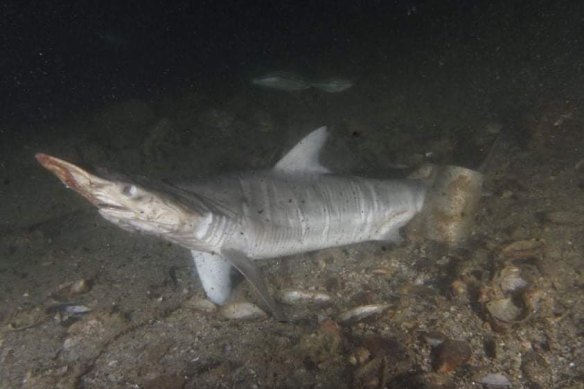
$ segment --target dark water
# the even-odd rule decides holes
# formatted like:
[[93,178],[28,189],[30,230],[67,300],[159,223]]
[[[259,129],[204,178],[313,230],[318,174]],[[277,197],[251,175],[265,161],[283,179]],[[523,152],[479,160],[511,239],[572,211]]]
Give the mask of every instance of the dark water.
[[[405,77],[414,88],[416,79],[448,83],[444,93],[473,93],[473,87],[487,99],[499,98],[503,88],[532,99],[539,88],[561,84],[569,88],[570,72],[579,70],[578,58],[581,54],[582,25],[580,18],[583,6],[579,1],[536,1],[400,0],[363,2],[345,1],[302,4],[292,1],[264,3],[226,1],[128,2],[28,2],[6,1],[0,5],[1,52],[0,71],[2,84],[0,116],[4,120],[27,122],[60,119],[74,113],[90,111],[107,103],[131,98],[150,99],[181,90],[196,89],[222,97],[253,76],[273,69],[291,69],[307,74],[340,73],[366,84],[389,78],[399,83]],[[411,105],[424,97],[412,97]]]

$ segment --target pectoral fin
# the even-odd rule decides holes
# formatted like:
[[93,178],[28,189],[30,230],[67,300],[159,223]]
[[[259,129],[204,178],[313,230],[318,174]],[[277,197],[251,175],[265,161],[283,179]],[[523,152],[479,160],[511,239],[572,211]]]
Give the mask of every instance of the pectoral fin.
[[235,251],[228,250],[223,252],[223,254],[228,261],[241,272],[244,276],[252,285],[256,290],[264,301],[272,311],[275,318],[280,321],[285,321],[285,317],[279,306],[270,294],[259,269],[249,258],[242,253]]
[[231,274],[232,264],[220,255],[211,253],[196,251],[191,251],[193,259],[196,268],[203,287],[208,297],[213,303],[223,305],[230,295],[232,287],[231,282]]

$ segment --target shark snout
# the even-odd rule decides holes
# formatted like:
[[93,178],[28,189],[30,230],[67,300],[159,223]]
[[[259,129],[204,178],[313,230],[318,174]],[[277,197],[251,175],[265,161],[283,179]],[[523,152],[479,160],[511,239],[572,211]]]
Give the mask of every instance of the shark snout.
[[71,163],[43,153],[38,153],[34,156],[40,164],[56,176],[69,188],[77,192],[93,204],[99,207],[102,202],[96,195],[97,188],[109,184],[106,180],[100,178]]

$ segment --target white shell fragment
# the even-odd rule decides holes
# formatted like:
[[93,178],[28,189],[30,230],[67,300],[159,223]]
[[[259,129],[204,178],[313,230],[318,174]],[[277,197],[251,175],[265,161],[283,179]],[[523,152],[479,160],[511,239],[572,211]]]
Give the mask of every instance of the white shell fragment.
[[521,289],[523,289],[529,284],[521,276],[521,271],[517,266],[509,265],[502,269],[499,276],[500,280],[500,287],[503,292],[514,292]]
[[280,291],[279,296],[279,300],[283,303],[290,305],[317,304],[325,304],[331,300],[331,296],[323,292],[291,289],[285,289]]
[[371,304],[367,305],[364,305],[353,308],[340,314],[338,319],[340,323],[345,323],[356,322],[364,319],[373,315],[379,314],[387,309],[388,305],[384,304]]
[[247,302],[237,302],[224,305],[219,310],[220,313],[224,318],[232,320],[255,320],[264,319],[269,316],[260,308],[254,304]]
[[485,376],[479,380],[479,383],[486,385],[488,385],[494,387],[506,387],[511,386],[511,382],[504,375],[497,373],[490,373]]

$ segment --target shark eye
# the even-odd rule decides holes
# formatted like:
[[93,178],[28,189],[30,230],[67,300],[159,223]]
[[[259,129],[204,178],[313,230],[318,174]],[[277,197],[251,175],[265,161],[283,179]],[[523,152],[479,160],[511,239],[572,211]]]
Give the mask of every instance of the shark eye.
[[131,197],[135,195],[137,191],[136,187],[133,185],[124,185],[122,189],[122,194],[128,197]]

